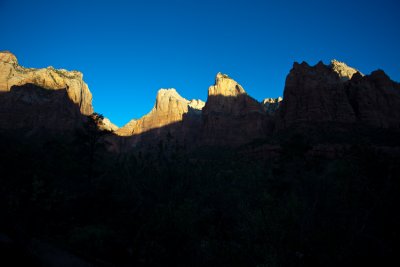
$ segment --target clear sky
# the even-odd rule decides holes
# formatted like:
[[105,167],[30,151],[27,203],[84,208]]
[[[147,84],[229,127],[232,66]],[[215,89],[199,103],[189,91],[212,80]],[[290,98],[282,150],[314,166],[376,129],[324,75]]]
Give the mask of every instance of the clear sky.
[[361,1],[341,0],[264,1],[238,0],[223,1],[219,0],[178,0],[88,1],[80,0],[54,1],[32,0],[28,1],[0,0],[0,50],[9,50],[16,55],[21,65],[36,68],[49,66],[82,71],[92,93],[95,110],[109,118],[120,127],[133,118],[138,118],[150,111],[154,103],[158,88],[175,88],[186,99],[199,98],[206,101],[208,85],[213,84],[216,73],[220,71],[227,74],[239,82],[251,96],[259,100],[282,95],[285,78],[295,61],[305,61],[315,65],[320,59],[326,63],[333,59],[343,61],[367,74],[380,67],[396,81],[400,81],[400,0]]

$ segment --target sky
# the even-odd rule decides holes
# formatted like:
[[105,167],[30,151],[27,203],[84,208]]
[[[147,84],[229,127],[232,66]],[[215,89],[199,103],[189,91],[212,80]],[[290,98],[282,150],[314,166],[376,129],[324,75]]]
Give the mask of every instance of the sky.
[[285,0],[274,1],[260,0],[180,0],[86,1],[82,0],[54,1],[37,0],[33,1],[0,0],[0,50],[8,50],[15,54],[21,66],[39,68],[48,66],[81,71],[92,93],[95,111],[102,114],[118,126],[122,126],[132,119],[139,118],[149,112],[154,104],[157,91],[161,88],[175,88],[185,98],[206,100],[208,87],[214,83],[216,73],[221,72],[227,74],[241,84],[249,95],[259,100],[269,97],[277,97],[283,94],[285,79],[295,61],[300,62],[305,61],[313,65],[321,60],[327,64],[333,59],[343,61],[367,74],[376,69],[383,69],[393,80],[400,81],[400,0],[363,1],[339,0],[334,1],[314,0],[291,1]]

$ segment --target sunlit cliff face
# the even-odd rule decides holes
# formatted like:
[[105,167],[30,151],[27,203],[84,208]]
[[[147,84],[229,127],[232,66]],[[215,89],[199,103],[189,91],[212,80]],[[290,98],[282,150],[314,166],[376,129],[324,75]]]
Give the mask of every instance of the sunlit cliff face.
[[154,129],[182,121],[185,115],[192,111],[198,115],[199,115],[205,103],[200,100],[188,100],[179,95],[175,89],[160,89],[157,94],[155,106],[153,108],[148,114],[137,120],[132,120],[127,124],[116,131],[117,135],[126,136],[138,134]]
[[25,68],[19,65],[15,56],[9,52],[0,52],[0,91],[6,92],[10,91],[11,87],[15,85],[19,86],[27,84],[33,84],[46,89],[55,90],[66,89],[68,96],[72,101],[72,102],[78,105],[82,114],[89,115],[93,113],[92,99],[92,95],[87,85],[83,80],[83,73],[76,71],[69,71],[62,69],[54,69],[53,67],[49,67],[40,69],[29,68]]
[[210,96],[214,96],[218,95],[227,96],[227,97],[231,96],[235,97],[242,94],[246,94],[245,90],[244,90],[240,84],[239,84],[234,80],[226,75],[227,74],[218,73],[215,80],[215,84],[209,87],[208,91],[208,95]]

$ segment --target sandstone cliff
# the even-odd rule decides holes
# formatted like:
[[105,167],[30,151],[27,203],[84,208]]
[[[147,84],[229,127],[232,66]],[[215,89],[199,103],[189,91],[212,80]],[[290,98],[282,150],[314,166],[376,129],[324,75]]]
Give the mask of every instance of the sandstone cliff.
[[236,145],[245,143],[257,138],[264,136],[266,131],[266,114],[261,104],[246,93],[242,86],[225,74],[218,73],[215,80],[215,84],[209,87],[208,94],[208,98],[205,106],[203,110],[202,118],[203,122],[202,127],[202,135],[201,142],[210,145],[220,145],[229,144]]
[[278,115],[277,122],[280,128],[285,128],[297,124],[307,122],[312,122],[316,123],[328,121],[345,122],[354,122],[356,118],[353,110],[347,98],[340,75],[329,66],[327,66],[320,62],[315,66],[310,66],[304,62],[300,64],[294,63],[293,67],[286,79],[283,101]]
[[215,84],[209,87],[208,92],[208,98],[203,112],[206,116],[211,113],[225,114],[231,116],[236,116],[243,115],[249,113],[256,112],[262,112],[262,108],[260,104],[254,99],[249,96],[245,91],[241,85],[227,75],[225,74],[217,73],[215,80]]
[[[215,82],[208,90],[207,103],[200,100],[188,100],[179,95],[175,89],[159,89],[154,107],[148,114],[119,128],[104,117],[98,127],[113,132],[117,135],[111,137],[115,145],[121,144],[130,147],[140,144],[152,144],[167,139],[172,142],[188,145],[241,145],[257,139],[265,139],[277,131],[310,125],[316,128],[326,124],[332,129],[339,128],[345,131],[356,125],[378,128],[400,129],[400,84],[393,81],[381,70],[365,75],[341,62],[334,60],[327,66],[321,62],[312,67],[306,63],[295,63],[287,77],[284,92],[284,98],[266,98],[261,103],[249,96],[241,85],[227,75],[220,73],[216,75]],[[53,68],[35,69],[20,67],[14,55],[8,52],[0,52],[0,130],[9,129],[26,129],[28,133],[52,130],[61,131],[76,129],[85,119],[85,115],[93,115],[92,96],[80,73],[76,71],[57,70]]]
[[366,125],[374,127],[400,129],[400,83],[394,82],[381,70],[377,70],[368,75],[363,76],[359,74],[355,74],[352,79],[345,83],[345,88],[349,102],[357,119],[357,121]]
[[375,127],[382,127],[386,128],[391,127],[398,128],[400,123],[400,88],[398,83],[391,81],[389,77],[382,71],[377,71],[365,76],[353,68],[349,67],[345,64],[337,61],[332,61],[330,65],[325,65],[321,62],[314,66],[310,66],[304,62],[300,64],[294,63],[293,67],[286,79],[283,100],[276,118],[276,122],[278,129],[282,129],[298,125],[328,123],[333,127],[332,123],[347,124],[356,124]]
[[51,67],[39,69],[29,68],[25,68],[19,65],[16,57],[11,52],[0,52],[0,92],[9,92],[13,86],[21,86],[27,84],[33,84],[40,87],[51,90],[56,90],[65,89],[70,100],[74,103],[79,106],[81,113],[85,115],[89,115],[93,113],[92,100],[92,95],[88,88],[87,84],[83,80],[83,74],[77,71],[69,71],[62,69],[55,69]]
[[263,107],[265,112],[270,115],[274,115],[275,113],[278,109],[283,99],[281,98],[283,97],[280,97],[276,98],[265,98],[261,103]]
[[82,79],[82,73],[75,71],[57,70],[51,67],[40,69],[26,68],[19,66],[16,57],[12,54],[8,52],[0,52],[0,129],[7,131],[10,130],[22,130],[27,134],[42,134],[45,132],[58,131],[60,132],[69,131],[81,126],[83,121],[85,120],[84,115],[89,115],[93,113],[92,100],[92,96],[87,86]]
[[116,131],[120,128],[114,124],[107,118],[103,118],[98,126],[100,128],[98,129],[114,132]]
[[339,77],[342,81],[346,81],[351,79],[352,78],[354,74],[358,73],[361,75],[363,75],[357,69],[350,67],[343,62],[338,61],[334,59],[335,60],[332,60],[330,64],[330,68],[339,75]]
[[204,106],[204,102],[200,100],[188,100],[179,95],[175,89],[160,89],[157,94],[155,106],[153,108],[148,114],[137,120],[132,120],[127,124],[116,131],[116,134],[123,136],[137,135],[151,130],[160,131],[162,127],[166,127],[169,125],[174,125],[181,124],[184,119],[191,115],[200,115],[201,111]]

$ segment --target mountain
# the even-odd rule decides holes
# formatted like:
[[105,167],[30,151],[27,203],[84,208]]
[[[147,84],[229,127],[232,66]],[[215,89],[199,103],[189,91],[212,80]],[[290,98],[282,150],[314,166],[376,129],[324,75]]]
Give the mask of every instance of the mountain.
[[304,125],[316,125],[320,123],[362,125],[369,127],[399,128],[400,114],[400,84],[393,81],[381,70],[375,71],[368,75],[364,75],[343,63],[333,60],[330,65],[325,65],[321,62],[314,66],[310,66],[306,63],[294,63],[293,67],[286,79],[283,101],[278,111],[276,122],[278,129],[282,129]]
[[75,71],[69,71],[62,69],[58,70],[51,67],[41,69],[27,68],[20,66],[15,56],[9,52],[0,52],[0,129],[5,130],[19,130],[26,129],[28,134],[44,130],[49,131],[68,131],[81,126],[85,116],[93,114],[92,95],[83,79],[82,73]]
[[62,69],[55,69],[51,66],[46,68],[39,69],[29,68],[25,68],[19,65],[15,56],[9,52],[0,52],[0,92],[10,92],[13,86],[19,86],[27,84],[33,84],[39,87],[50,90],[66,90],[69,99],[78,106],[82,114],[89,115],[93,113],[92,99],[92,95],[87,85],[83,80],[83,73],[76,71],[69,71]]
[[277,97],[279,98],[266,98],[260,103],[262,104],[264,109],[268,114],[273,115],[278,109],[281,104],[282,100],[283,100],[282,97]]
[[208,97],[202,115],[202,130],[201,143],[209,145],[239,145],[261,137],[265,136],[267,132],[267,128],[266,121],[267,117],[262,105],[256,100],[249,96],[240,84],[225,74],[217,73],[215,80],[215,84],[209,87],[208,92]]
[[200,100],[188,100],[180,96],[175,89],[159,89],[154,107],[148,114],[137,120],[132,120],[127,124],[119,129],[115,133],[126,138],[122,146],[136,146],[140,143],[156,143],[165,138],[173,138],[175,142],[191,147],[202,145],[230,145],[234,146],[246,143],[258,138],[264,137],[268,130],[267,122],[273,112],[271,108],[267,111],[263,105],[248,95],[240,84],[225,74],[217,73],[214,84],[208,88],[208,97],[206,103]]
[[200,100],[188,100],[179,95],[175,89],[160,89],[157,94],[155,104],[152,110],[147,114],[141,118],[136,120],[132,120],[122,127],[115,131],[116,137],[109,140],[116,146],[118,151],[125,151],[131,147],[142,146],[148,144],[156,144],[165,139],[169,143],[173,139],[174,144],[183,144],[193,143],[197,136],[200,125],[202,110],[205,104]]
[[[97,122],[100,129],[115,132],[110,139],[118,151],[128,151],[133,147],[156,143],[164,139],[186,147],[203,146],[237,146],[261,139],[265,139],[287,129],[324,128],[343,131],[359,126],[375,128],[396,129],[400,128],[400,84],[392,81],[381,69],[365,76],[356,69],[336,60],[332,60],[328,66],[320,62],[313,67],[305,63],[294,63],[286,79],[283,98],[266,98],[261,103],[249,96],[241,85],[226,74],[217,73],[214,84],[209,87],[207,101],[185,99],[174,89],[160,89],[157,94],[154,107],[149,113],[141,118],[132,120],[124,126],[118,129],[107,117]],[[19,65],[15,56],[9,52],[0,52],[0,128],[4,130],[23,129],[29,134],[42,131],[69,131],[80,127],[94,111],[92,104],[92,95],[83,79],[82,73],[75,71],[59,70],[49,67],[41,69],[25,68]]]
[[183,121],[185,116],[200,114],[205,103],[200,100],[192,100],[190,101],[180,96],[175,89],[160,89],[157,94],[155,105],[151,111],[148,114],[137,120],[132,120],[127,124],[116,131],[116,134],[123,136],[137,135],[154,129],[159,129],[166,126]]

